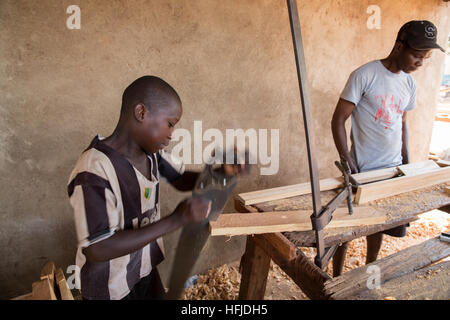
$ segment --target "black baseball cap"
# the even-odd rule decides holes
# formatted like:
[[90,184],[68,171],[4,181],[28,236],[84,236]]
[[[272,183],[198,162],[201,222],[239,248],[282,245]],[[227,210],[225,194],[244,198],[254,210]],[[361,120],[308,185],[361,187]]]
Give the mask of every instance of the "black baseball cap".
[[398,33],[396,41],[404,42],[412,48],[416,50],[441,49],[441,51],[446,52],[443,48],[436,43],[437,35],[437,29],[434,24],[429,21],[423,20],[414,20],[406,23],[401,27]]

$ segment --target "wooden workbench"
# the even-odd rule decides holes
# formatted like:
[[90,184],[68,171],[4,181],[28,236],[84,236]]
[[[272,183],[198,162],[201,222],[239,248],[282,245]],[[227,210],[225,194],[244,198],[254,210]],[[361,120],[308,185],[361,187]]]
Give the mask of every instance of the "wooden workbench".
[[[315,236],[313,231],[304,231],[300,232],[292,232],[249,235],[247,239],[246,249],[241,261],[241,269],[242,275],[239,299],[264,299],[267,276],[271,260],[278,264],[304,292],[310,299],[329,299],[330,295],[326,288],[334,280],[311,261],[297,248],[315,246]],[[367,205],[383,211],[388,215],[388,222],[384,224],[349,228],[324,229],[324,242],[327,247],[386,230],[416,220],[418,214],[435,209],[450,211],[450,196],[445,193],[443,184],[372,202]],[[285,199],[260,203],[245,207],[239,200],[235,200],[235,207],[238,212],[260,212],[308,209],[312,210],[311,195],[303,195]],[[434,240],[433,245],[438,245],[437,252],[433,255],[425,259],[417,265],[408,266],[412,272],[440,259],[448,254],[447,245]],[[336,190],[321,192],[321,204],[325,204],[335,196]],[[405,274],[397,272],[396,276]],[[345,200],[341,206],[346,206]]]

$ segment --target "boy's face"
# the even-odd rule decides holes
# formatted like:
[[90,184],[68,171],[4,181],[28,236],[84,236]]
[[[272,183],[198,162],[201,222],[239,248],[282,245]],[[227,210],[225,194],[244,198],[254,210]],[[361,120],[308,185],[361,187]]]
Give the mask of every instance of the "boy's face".
[[171,99],[163,105],[161,105],[156,108],[149,109],[145,107],[143,109],[142,119],[138,128],[139,145],[148,153],[155,153],[168,146],[171,139],[174,128],[182,116],[182,109],[181,105],[177,99]]
[[403,47],[399,54],[399,65],[400,69],[406,73],[410,73],[415,71],[422,66],[424,59],[428,59],[431,54],[431,50],[417,50],[407,47]]

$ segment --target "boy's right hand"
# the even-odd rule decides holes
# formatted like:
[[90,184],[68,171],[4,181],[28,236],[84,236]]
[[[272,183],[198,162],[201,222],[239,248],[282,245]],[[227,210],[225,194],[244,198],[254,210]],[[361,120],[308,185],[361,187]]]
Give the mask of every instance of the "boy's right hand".
[[181,202],[180,203],[175,210],[174,213],[178,215],[182,221],[183,225],[188,224],[200,222],[207,218],[211,210],[211,206],[212,204],[211,200],[209,200],[202,198],[188,198]]

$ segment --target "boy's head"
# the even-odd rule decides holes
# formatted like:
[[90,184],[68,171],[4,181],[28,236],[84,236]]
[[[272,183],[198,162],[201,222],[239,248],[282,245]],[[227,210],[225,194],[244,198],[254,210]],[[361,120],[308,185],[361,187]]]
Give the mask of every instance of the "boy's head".
[[147,153],[154,153],[168,145],[171,139],[172,133],[176,124],[180,119],[182,114],[182,106],[181,101],[176,91],[166,81],[154,76],[145,76],[136,80],[126,88],[123,94],[120,121],[121,127],[126,126],[127,131],[131,134],[132,139]]
[[415,20],[406,23],[401,27],[398,33],[394,50],[394,52],[397,58],[397,62],[401,70],[408,73],[415,71],[421,66],[422,66],[423,60],[429,57],[432,49],[439,49],[445,52],[436,42],[437,38],[437,30],[434,24],[425,20],[421,21]]

